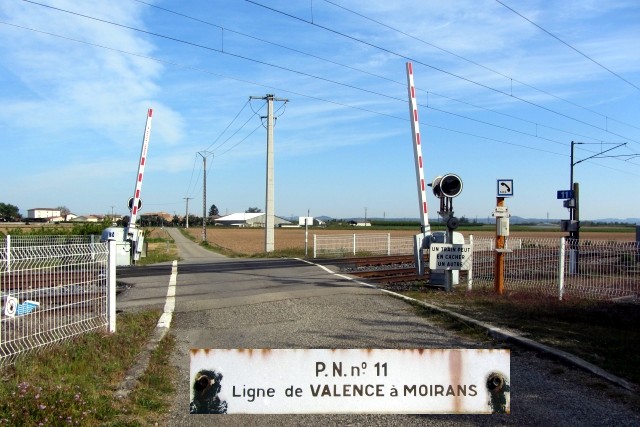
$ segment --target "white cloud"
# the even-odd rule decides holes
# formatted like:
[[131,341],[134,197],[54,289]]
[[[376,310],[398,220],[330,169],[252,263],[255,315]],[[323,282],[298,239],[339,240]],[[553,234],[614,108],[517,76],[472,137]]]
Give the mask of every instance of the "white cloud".
[[[40,103],[48,118],[43,121],[56,123],[57,127],[66,127],[70,131],[78,126],[92,129],[113,143],[128,145],[136,130],[141,129],[147,108],[159,93],[157,82],[164,68],[156,62],[23,29],[4,26],[2,34],[6,41],[0,51],[5,65],[36,97],[27,105],[24,100],[4,98],[6,111],[14,118],[14,124],[32,124],[32,112]],[[5,20],[15,24],[95,44],[107,46],[143,55],[151,55],[156,48],[144,37],[133,31],[28,3],[3,4],[0,10]],[[59,0],[49,3],[53,6],[133,26],[143,26],[141,16],[142,6],[133,2],[79,2]],[[182,137],[184,124],[179,113],[163,105],[165,122],[160,125],[164,138],[158,138],[160,143],[176,144]]]

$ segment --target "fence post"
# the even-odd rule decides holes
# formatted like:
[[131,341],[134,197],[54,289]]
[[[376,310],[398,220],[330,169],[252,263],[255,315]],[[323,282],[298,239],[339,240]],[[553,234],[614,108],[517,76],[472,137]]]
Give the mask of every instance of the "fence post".
[[640,262],[640,225],[637,224],[636,227],[636,249],[637,247],[636,254],[636,262]]
[[116,244],[115,239],[109,239],[108,244],[107,283],[108,287],[107,306],[108,332],[112,333],[116,333]]
[[313,236],[313,257],[316,258],[317,258],[317,252],[316,250],[317,246],[317,242],[316,238],[317,236],[315,233]]
[[472,290],[473,276],[473,262],[474,254],[473,239],[473,235],[469,235],[469,242],[471,249],[471,257],[472,257],[468,272],[467,281],[467,290],[470,291]]
[[558,273],[558,297],[561,301],[563,297],[564,287],[564,277],[565,255],[565,250],[566,246],[564,236],[560,240]]
[[353,254],[355,257],[356,253],[356,235],[354,232],[353,237]]
[[390,256],[391,254],[391,238],[390,233],[388,233],[387,238],[387,255]]
[[6,267],[7,273],[11,273],[11,240],[10,235],[7,235],[6,238]]

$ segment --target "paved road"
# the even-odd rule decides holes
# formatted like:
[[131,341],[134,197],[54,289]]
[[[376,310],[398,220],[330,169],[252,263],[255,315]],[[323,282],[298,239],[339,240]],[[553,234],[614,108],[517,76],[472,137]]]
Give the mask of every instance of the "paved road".
[[[178,264],[175,312],[170,332],[178,339],[173,361],[178,370],[177,391],[171,412],[166,421],[169,426],[249,425],[403,425],[549,425],[577,426],[592,425],[640,425],[640,415],[607,395],[626,393],[587,374],[556,363],[529,351],[513,348],[511,352],[511,415],[275,415],[271,416],[247,415],[208,416],[189,415],[189,350],[193,348],[475,348],[500,347],[501,343],[486,343],[460,337],[416,315],[413,307],[378,291],[330,274],[316,266],[290,259],[229,259],[206,251],[185,238],[177,230],[169,229],[182,259]],[[118,308],[124,310],[163,305],[169,279],[170,265],[149,267],[149,275],[124,279],[136,285],[119,297]]]

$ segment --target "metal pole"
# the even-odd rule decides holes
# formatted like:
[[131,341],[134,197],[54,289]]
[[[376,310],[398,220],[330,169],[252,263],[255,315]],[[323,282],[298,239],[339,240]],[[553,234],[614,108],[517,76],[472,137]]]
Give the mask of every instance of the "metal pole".
[[579,217],[580,219],[579,210],[579,183],[575,182],[574,181],[572,189],[574,193],[575,205],[574,210],[574,214],[573,216],[575,221],[577,222],[578,226],[574,234],[575,234],[575,239],[579,241]]
[[[445,292],[451,292],[453,288],[453,272],[450,268],[444,271]],[[455,231],[447,226],[446,239],[446,244],[453,244],[453,232]]]
[[305,217],[305,257],[307,257],[308,251],[308,221],[310,213],[309,209],[308,212],[306,219]]
[[202,235],[202,242],[206,242],[207,241],[206,234],[206,169],[206,156],[207,155],[203,156],[203,212]]
[[[467,279],[467,290],[470,291],[472,290],[473,278],[473,258],[470,263],[469,267]],[[473,256],[474,250],[474,246],[473,235],[469,235],[469,241],[471,248],[472,258]]]
[[579,243],[580,236],[579,232],[580,228],[579,215],[579,183],[575,182],[573,184],[573,189],[575,202],[574,213],[574,219],[576,222],[576,231],[572,234],[574,234],[574,251],[573,268],[574,274],[579,274],[579,255],[580,241]]
[[107,305],[108,327],[108,332],[112,333],[116,333],[116,243],[114,239],[110,239],[108,242],[108,257],[107,274],[108,294]]

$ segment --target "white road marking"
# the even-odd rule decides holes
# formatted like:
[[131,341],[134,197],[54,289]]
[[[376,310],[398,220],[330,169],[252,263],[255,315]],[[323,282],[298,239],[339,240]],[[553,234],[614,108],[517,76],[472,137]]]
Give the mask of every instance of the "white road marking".
[[157,328],[164,328],[169,329],[170,327],[173,312],[175,308],[175,296],[177,276],[177,260],[174,260],[173,262],[171,274],[169,281],[169,283],[166,300],[163,313],[160,318],[157,324]]

